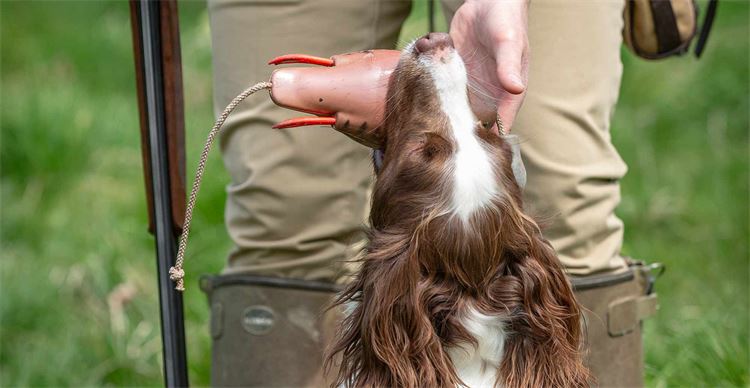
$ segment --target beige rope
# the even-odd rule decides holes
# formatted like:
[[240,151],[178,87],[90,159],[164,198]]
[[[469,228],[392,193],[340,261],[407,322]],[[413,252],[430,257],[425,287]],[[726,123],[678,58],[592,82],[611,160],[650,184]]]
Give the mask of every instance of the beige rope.
[[183,269],[185,251],[194,208],[201,181],[204,173],[208,155],[217,134],[229,115],[244,99],[262,89],[270,89],[272,85],[270,82],[260,82],[248,88],[232,100],[215,122],[213,127],[209,133],[200,158],[192,188],[187,205],[186,210],[183,227],[183,231],[180,237],[175,265],[169,269],[170,279],[176,283],[176,290],[184,291],[184,279],[185,273]]
[[504,126],[501,118],[499,114],[500,113],[496,114],[496,124],[498,128],[498,133],[501,135],[507,135],[506,130]]

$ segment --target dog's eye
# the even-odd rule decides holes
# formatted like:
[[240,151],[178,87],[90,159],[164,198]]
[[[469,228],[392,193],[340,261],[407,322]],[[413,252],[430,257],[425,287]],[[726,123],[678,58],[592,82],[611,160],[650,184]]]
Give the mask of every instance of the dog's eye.
[[424,144],[422,151],[425,157],[429,159],[431,159],[435,157],[439,152],[440,151],[438,147],[433,144],[426,144],[425,146]]
[[438,134],[432,133],[426,133],[421,140],[421,153],[424,158],[428,160],[433,160],[444,157],[450,154],[451,148],[451,143]]

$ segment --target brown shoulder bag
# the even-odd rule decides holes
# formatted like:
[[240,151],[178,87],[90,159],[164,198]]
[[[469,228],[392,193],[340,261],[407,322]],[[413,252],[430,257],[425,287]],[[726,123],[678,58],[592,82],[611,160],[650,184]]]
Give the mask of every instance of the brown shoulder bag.
[[697,33],[698,39],[695,48],[695,57],[700,57],[704,49],[715,16],[718,0],[709,0],[703,24],[698,34],[697,22],[698,8],[695,0],[627,0],[624,15],[625,24],[623,32],[624,42],[634,54],[646,59],[660,59],[675,55],[681,55],[687,52],[692,41]]

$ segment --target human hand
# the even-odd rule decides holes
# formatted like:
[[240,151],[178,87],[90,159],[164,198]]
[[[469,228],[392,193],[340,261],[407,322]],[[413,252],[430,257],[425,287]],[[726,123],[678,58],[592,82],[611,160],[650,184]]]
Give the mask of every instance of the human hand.
[[493,122],[498,114],[506,131],[510,129],[521,106],[525,94],[528,77],[528,56],[529,52],[527,30],[528,0],[467,0],[456,12],[450,25],[450,34],[456,48],[466,64],[469,81],[469,95],[472,107],[480,120],[484,122]]

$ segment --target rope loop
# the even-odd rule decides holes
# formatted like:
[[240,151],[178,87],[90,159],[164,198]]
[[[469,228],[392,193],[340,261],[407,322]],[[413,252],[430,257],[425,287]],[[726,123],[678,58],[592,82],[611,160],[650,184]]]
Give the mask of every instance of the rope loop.
[[501,135],[507,135],[507,133],[502,120],[499,114],[500,113],[496,114],[496,124],[498,129],[498,133]]

